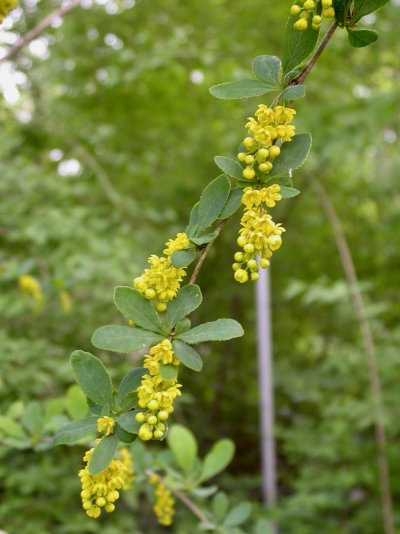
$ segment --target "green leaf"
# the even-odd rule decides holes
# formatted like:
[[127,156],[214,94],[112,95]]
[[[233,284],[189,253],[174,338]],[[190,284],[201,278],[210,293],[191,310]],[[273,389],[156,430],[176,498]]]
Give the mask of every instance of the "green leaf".
[[239,179],[243,179],[243,169],[239,163],[234,159],[222,156],[215,156],[214,160],[216,164],[223,172],[229,176]]
[[219,235],[215,232],[212,232],[198,237],[194,237],[190,238],[190,241],[197,246],[200,246],[211,242],[215,240],[215,238]]
[[159,316],[152,305],[149,300],[144,297],[139,291],[130,287],[124,286],[115,287],[114,296],[114,302],[119,311],[127,318],[134,321],[138,326],[151,331],[159,333],[162,333],[162,327]]
[[348,33],[348,39],[351,46],[358,48],[365,47],[374,42],[380,37],[377,31],[368,29],[354,29],[346,28]]
[[212,501],[212,507],[213,513],[218,521],[219,523],[226,514],[228,510],[229,505],[229,501],[227,495],[223,492],[218,492],[214,497]]
[[95,347],[121,353],[125,353],[134,352],[158,343],[164,339],[164,337],[152,332],[135,327],[115,325],[107,325],[97,329],[94,333],[92,338],[92,342]]
[[126,374],[121,381],[118,390],[118,401],[121,403],[125,396],[135,391],[139,386],[143,375],[147,373],[147,369],[141,367],[133,369]]
[[81,440],[81,439],[85,438],[91,434],[97,433],[97,422],[98,416],[88,416],[86,418],[71,422],[59,429],[55,434],[53,438],[53,445],[67,444],[71,444]]
[[294,100],[305,97],[306,93],[306,89],[304,85],[292,85],[294,86],[289,86],[284,90],[283,95],[284,99],[289,101]]
[[191,328],[191,321],[187,318],[185,318],[177,322],[175,329],[175,335],[179,335],[181,333],[185,332]]
[[281,62],[279,58],[275,56],[261,55],[253,59],[252,66],[254,74],[262,81],[274,87],[279,86],[280,81],[281,69]]
[[283,198],[289,198],[297,196],[300,192],[300,191],[294,188],[290,187],[280,186],[280,194],[281,194]]
[[24,428],[32,435],[40,435],[43,429],[44,419],[42,410],[38,402],[30,402],[25,408],[21,418],[21,422]]
[[388,2],[390,0],[354,0],[354,5],[352,18],[350,23],[354,24],[364,16],[369,14],[377,10]]
[[199,202],[197,202],[193,207],[190,214],[189,222],[185,230],[185,232],[188,236],[189,238],[193,237],[197,235],[200,229],[199,222]]
[[178,268],[188,267],[196,258],[196,252],[194,248],[186,250],[176,251],[171,255],[171,261],[174,266]]
[[124,443],[131,443],[137,438],[137,434],[133,434],[125,430],[117,423],[115,426],[114,432],[120,441]]
[[293,180],[287,175],[282,175],[278,176],[273,176],[269,178],[264,182],[263,183],[267,186],[275,184],[282,186],[292,187],[293,185]]
[[228,439],[222,439],[217,442],[206,456],[204,459],[201,475],[201,481],[211,478],[226,468],[226,467],[231,461],[234,455],[235,447],[234,443]]
[[113,434],[109,436],[103,436],[98,444],[95,448],[91,457],[89,461],[88,466],[89,473],[93,476],[97,475],[103,471],[108,467],[112,460],[114,456],[117,449],[119,440],[116,434]]
[[130,433],[137,434],[140,428],[141,424],[142,423],[138,423],[135,419],[135,414],[139,411],[137,410],[133,411],[131,411],[123,414],[119,416],[117,420],[122,429]]
[[206,341],[222,341],[242,336],[244,333],[242,326],[236,321],[232,319],[218,319],[218,320],[202,324],[178,336],[178,339],[190,344],[194,344]]
[[167,324],[169,328],[173,327],[182,319],[199,307],[202,301],[202,295],[199,285],[190,284],[185,286],[178,292],[177,297],[168,304],[167,311]]
[[223,525],[229,527],[233,527],[238,526],[244,523],[249,517],[251,513],[251,504],[248,502],[242,502],[230,510],[224,521]]
[[167,439],[168,445],[172,452],[178,465],[185,471],[190,472],[194,465],[197,455],[197,443],[192,433],[185,427],[181,425],[173,425],[170,430]]
[[221,99],[236,99],[260,96],[277,89],[275,87],[256,80],[248,79],[244,80],[234,81],[212,86],[208,91],[215,97]]
[[288,173],[292,169],[298,168],[303,164],[309,153],[311,146],[311,135],[308,133],[302,133],[294,136],[290,142],[286,142],[282,145],[280,154],[274,161],[273,169],[271,171],[268,176],[270,177]]
[[101,406],[111,404],[112,394],[112,387],[111,380],[104,366],[101,361],[90,353],[78,350],[73,352],[70,360],[76,380],[83,391],[92,401]]
[[318,39],[319,30],[313,30],[310,23],[306,30],[302,31],[297,30],[293,27],[298,17],[296,16],[290,16],[287,22],[284,34],[284,39],[282,61],[283,70],[285,74],[304,62],[314,50]]
[[240,188],[233,188],[230,192],[229,196],[223,209],[219,216],[219,219],[226,219],[232,216],[237,210],[240,206],[243,192]]
[[181,363],[190,369],[197,371],[201,371],[203,364],[202,360],[199,354],[193,348],[179,340],[174,340],[172,343],[174,353]]
[[344,26],[346,20],[346,16],[348,12],[348,9],[350,5],[353,0],[335,0],[334,5],[335,14],[335,18],[338,23],[340,26]]
[[159,366],[159,373],[162,379],[165,380],[172,380],[177,378],[178,372],[178,368],[176,365],[170,364],[162,364],[162,362]]
[[79,419],[83,418],[87,415],[88,409],[86,400],[86,396],[82,390],[79,386],[74,384],[68,390],[65,399],[65,408],[67,412],[72,419]]
[[204,229],[209,227],[219,216],[229,196],[231,187],[229,180],[225,175],[221,175],[208,184],[201,194],[198,209],[198,227]]
[[23,429],[20,424],[8,417],[0,415],[0,431],[3,431],[7,435],[17,438],[25,438],[27,437]]

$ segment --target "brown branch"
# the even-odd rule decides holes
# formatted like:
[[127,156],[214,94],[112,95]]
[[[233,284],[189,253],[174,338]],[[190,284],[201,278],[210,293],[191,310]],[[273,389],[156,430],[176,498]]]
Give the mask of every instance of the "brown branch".
[[368,361],[371,389],[375,412],[374,423],[379,475],[379,481],[385,534],[394,534],[394,528],[389,469],[387,453],[386,436],[383,420],[383,411],[381,385],[375,345],[371,326],[367,316],[351,251],[341,227],[340,220],[330,199],[324,188],[315,178],[311,178],[311,185],[323,209],[331,227],[350,291],[354,310],[358,319],[365,350],[368,357]]
[[169,485],[162,476],[155,472],[150,469],[146,469],[145,474],[149,477],[156,474],[159,479],[164,485],[168,487],[173,494],[204,524],[211,527],[212,525],[206,515],[181,491]]
[[70,2],[52,12],[35,26],[33,29],[29,31],[14,44],[2,58],[0,58],[0,64],[11,59],[15,56],[28,44],[40,34],[52,25],[57,18],[62,18],[72,10],[80,5],[80,0],[71,0]]
[[291,82],[291,85],[299,85],[303,84],[305,80],[310,73],[315,64],[327,45],[336,29],[338,25],[336,21],[332,23],[324,37],[318,46],[310,60],[304,70],[298,78]]
[[[191,277],[188,283],[189,284],[194,284],[197,278],[203,264],[205,260],[212,245],[213,241],[209,243],[208,243],[201,254],[194,269]],[[216,237],[219,235],[229,218],[220,222],[218,226],[215,228],[214,232],[217,234]]]

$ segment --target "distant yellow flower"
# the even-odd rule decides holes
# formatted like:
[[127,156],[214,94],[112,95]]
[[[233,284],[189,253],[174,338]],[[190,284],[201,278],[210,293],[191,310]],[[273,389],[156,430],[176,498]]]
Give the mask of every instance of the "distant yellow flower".
[[40,311],[42,308],[44,299],[42,290],[40,282],[34,277],[30,275],[23,275],[18,278],[20,290],[32,298],[35,304],[36,311]]
[[155,485],[155,494],[156,500],[153,506],[153,510],[156,516],[159,523],[164,526],[168,526],[172,525],[173,521],[173,517],[175,513],[174,504],[175,506],[175,500],[170,489],[166,486],[156,474],[153,474],[149,480],[151,484]]
[[[113,512],[115,508],[115,503],[118,499],[120,495],[118,490],[128,490],[134,479],[134,474],[132,464],[132,458],[130,453],[127,448],[122,448],[119,452],[120,459],[113,459],[107,468],[96,476],[89,473],[87,465],[82,469],[78,472],[81,480],[82,488],[81,494],[82,506],[88,516],[92,518],[98,518],[101,514],[102,509],[109,513]],[[92,456],[94,449],[90,449],[84,454],[83,461],[87,464]]]
[[101,433],[105,431],[105,435],[108,436],[112,434],[113,433],[113,429],[115,425],[115,421],[113,418],[106,416],[103,417],[99,418],[98,417],[97,422],[98,432]]

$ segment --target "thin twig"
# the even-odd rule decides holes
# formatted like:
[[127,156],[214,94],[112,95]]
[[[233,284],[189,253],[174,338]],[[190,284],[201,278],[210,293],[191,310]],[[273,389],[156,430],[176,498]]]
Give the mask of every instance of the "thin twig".
[[198,517],[203,524],[211,527],[212,525],[207,517],[184,493],[177,489],[169,485],[164,478],[157,473],[149,469],[145,469],[145,474],[149,477],[156,474],[160,481],[166,486],[167,486],[174,495],[195,515]]
[[305,68],[301,74],[298,78],[291,82],[291,85],[299,85],[303,84],[305,80],[310,73],[315,64],[327,45],[336,29],[338,25],[335,20],[329,28],[327,32],[315,51],[313,55]]
[[52,12],[37,24],[33,29],[29,31],[14,44],[2,58],[0,58],[0,64],[11,59],[20,52],[22,48],[23,48],[40,34],[52,25],[55,20],[63,17],[72,10],[80,5],[81,0],[71,0],[70,2]]
[[374,423],[379,475],[379,480],[382,503],[382,509],[385,534],[394,534],[394,528],[389,469],[386,442],[386,435],[382,416],[383,412],[381,386],[376,350],[371,326],[367,316],[351,251],[341,227],[340,220],[330,199],[324,188],[315,178],[311,178],[312,187],[320,203],[331,226],[333,234],[350,290],[354,309],[358,319],[365,349],[367,353],[371,388],[375,412]]
[[[198,260],[194,269],[191,277],[188,283],[189,284],[194,284],[196,280],[202,266],[205,260],[212,245],[213,241],[207,244]],[[216,237],[219,235],[226,223],[229,219],[222,220],[213,232],[217,234]]]

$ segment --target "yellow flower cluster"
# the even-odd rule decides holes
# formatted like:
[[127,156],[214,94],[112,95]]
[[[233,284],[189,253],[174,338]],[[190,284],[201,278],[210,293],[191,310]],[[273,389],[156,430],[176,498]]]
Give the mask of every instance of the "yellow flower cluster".
[[153,509],[159,523],[164,526],[170,526],[173,522],[175,500],[172,493],[160,479],[157,474],[153,474],[150,478],[150,483],[155,486],[155,494],[156,500],[154,504]]
[[42,289],[40,283],[37,279],[30,275],[23,275],[18,278],[20,290],[24,293],[28,295],[33,299],[35,303],[35,307],[37,311],[40,311],[42,307],[44,299]]
[[243,144],[248,152],[239,152],[238,157],[239,161],[246,164],[246,166],[243,171],[243,178],[250,180],[254,180],[256,176],[255,166],[257,165],[259,171],[264,175],[270,172],[273,167],[273,161],[280,153],[280,148],[279,143],[290,141],[295,134],[295,126],[291,124],[296,112],[294,109],[281,106],[277,106],[273,109],[263,104],[259,105],[254,117],[249,117],[246,126],[250,135],[244,139]]
[[105,430],[105,435],[108,436],[112,434],[115,425],[115,421],[113,418],[106,416],[97,419],[97,424],[98,432],[101,433]]
[[[317,30],[320,28],[323,19],[329,19],[335,17],[335,12],[333,6],[333,0],[297,0],[292,6],[289,13],[293,16],[298,16],[298,20],[294,23],[294,28],[298,30],[303,31],[307,29],[310,19],[312,29]],[[321,14],[317,14],[317,9],[321,2],[322,9]]]
[[146,412],[138,412],[135,417],[137,422],[142,423],[138,435],[144,442],[153,438],[160,439],[164,437],[166,429],[165,422],[173,411],[173,403],[176,398],[181,395],[181,385],[177,383],[177,379],[165,380],[160,376],[159,371],[160,364],[179,366],[179,361],[173,352],[171,343],[167,338],[160,343],[154,346],[150,350],[150,354],[145,355],[144,366],[149,372],[149,374],[145,374],[137,391],[139,408],[146,409]]
[[[261,189],[245,188],[242,198],[242,203],[246,206],[241,222],[242,227],[239,233],[238,244],[243,250],[235,253],[234,257],[235,261],[232,266],[234,271],[234,277],[238,282],[243,283],[247,282],[249,278],[249,271],[251,280],[257,280],[259,277],[258,273],[259,267],[266,268],[269,266],[269,259],[276,250],[281,247],[282,241],[281,235],[285,230],[281,225],[275,223],[267,212],[266,208],[274,207],[276,203],[282,198],[279,185],[275,184]],[[256,256],[259,256],[259,264],[257,264]]]
[[149,268],[144,271],[141,276],[134,279],[133,286],[144,295],[147,299],[156,301],[156,307],[157,311],[162,312],[166,310],[166,303],[175,297],[180,288],[180,284],[187,271],[183,268],[177,268],[172,265],[171,256],[176,251],[188,249],[190,245],[189,239],[185,233],[178,233],[175,239],[171,239],[167,242],[164,251],[165,256],[159,257],[155,255],[151,255],[148,259]]
[[10,10],[14,9],[17,5],[18,4],[17,0],[0,0],[0,23],[2,22]]
[[[87,466],[79,471],[79,476],[81,480],[82,489],[81,494],[82,502],[82,506],[88,516],[92,518],[98,518],[101,514],[102,509],[109,513],[113,512],[115,508],[115,503],[119,497],[119,490],[128,490],[132,483],[134,478],[132,466],[132,458],[130,452],[125,447],[119,450],[120,459],[113,459],[108,467],[100,473],[94,476],[89,473]],[[90,449],[84,454],[83,461],[87,464],[92,456],[94,449]]]

